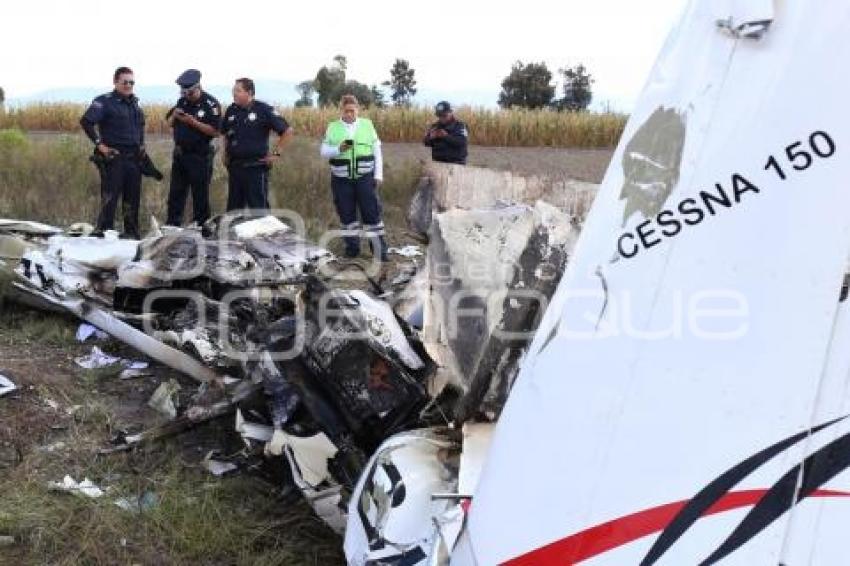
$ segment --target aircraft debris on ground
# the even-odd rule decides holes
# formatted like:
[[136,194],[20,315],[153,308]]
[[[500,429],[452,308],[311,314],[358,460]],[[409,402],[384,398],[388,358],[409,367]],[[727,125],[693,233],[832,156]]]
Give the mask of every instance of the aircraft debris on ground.
[[[181,406],[176,381],[163,381],[148,403],[168,419],[153,429],[118,436],[101,453],[122,451],[172,435],[211,419],[235,414],[235,428],[245,441],[245,458],[285,461],[279,483],[294,485],[323,520],[340,534],[347,530],[345,545],[353,564],[396,556],[420,527],[431,534],[414,545],[424,556],[450,549],[464,519],[459,505],[472,493],[491,427],[507,397],[520,360],[566,264],[582,219],[566,210],[585,210],[594,186],[575,182],[556,191],[563,207],[545,203],[540,182],[499,172],[497,185],[475,182],[475,174],[491,180],[488,170],[437,164],[429,167],[409,213],[426,229],[416,237],[429,242],[425,250],[409,245],[393,250],[403,260],[395,275],[378,283],[363,265],[344,262],[306,239],[277,217],[217,217],[200,228],[157,228],[144,240],[98,239],[27,221],[0,220],[1,269],[11,278],[10,297],[33,307],[73,314],[83,322],[77,337],[82,342],[102,332],[200,383],[197,392]],[[76,361],[84,368],[122,367],[121,379],[135,378],[147,368],[93,346],[91,354]],[[202,466],[215,476],[233,472],[242,466],[209,454]],[[382,490],[398,480],[398,471],[422,479],[386,496]],[[463,208],[451,200],[461,191],[476,208]],[[413,529],[404,518],[425,516],[425,522]]]

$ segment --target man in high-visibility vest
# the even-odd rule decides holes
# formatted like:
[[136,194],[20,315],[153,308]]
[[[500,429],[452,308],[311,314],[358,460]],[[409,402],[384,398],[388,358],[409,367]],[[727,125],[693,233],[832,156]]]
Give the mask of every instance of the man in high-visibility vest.
[[354,95],[344,95],[341,100],[341,118],[330,123],[321,146],[321,157],[328,158],[331,168],[331,181],[334,203],[342,225],[346,257],[358,257],[360,252],[360,226],[357,215],[359,209],[364,235],[369,238],[372,254],[387,262],[387,250],[381,204],[377,190],[383,179],[383,166],[381,143],[373,124],[369,119],[358,117],[359,103]]

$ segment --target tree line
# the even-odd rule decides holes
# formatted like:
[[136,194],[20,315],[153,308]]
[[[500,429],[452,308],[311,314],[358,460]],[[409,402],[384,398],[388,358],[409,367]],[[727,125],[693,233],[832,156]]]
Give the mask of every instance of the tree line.
[[[331,64],[320,68],[313,79],[302,81],[296,87],[299,97],[295,103],[295,107],[334,106],[344,94],[354,94],[364,106],[384,107],[390,104],[402,107],[410,107],[417,92],[415,71],[406,59],[396,59],[389,71],[390,78],[379,85],[368,85],[347,77],[347,58],[343,55],[337,55]],[[592,85],[594,81],[583,64],[557,69],[561,79],[561,97],[556,97],[557,84],[553,84],[553,75],[544,62],[525,64],[517,60],[502,82],[498,102],[501,108],[551,109],[572,112],[586,110],[592,99]],[[0,110],[5,102],[4,91],[0,86]],[[389,89],[389,102],[384,91],[380,87]]]
[[[557,111],[573,112],[586,110],[592,101],[592,85],[595,81],[583,64],[557,69],[561,80],[561,97],[556,97],[557,84],[553,84],[553,75],[544,62],[526,64],[517,60],[502,82],[498,102],[501,108],[520,108],[535,109],[550,108]],[[368,85],[347,76],[347,58],[343,55],[337,55],[331,64],[320,68],[314,78],[303,81],[295,87],[300,96],[295,103],[296,107],[328,106],[335,105],[344,94],[353,94],[365,106],[385,107],[389,103],[383,90],[376,84]],[[389,99],[394,106],[410,107],[417,92],[415,71],[406,59],[396,59],[389,71],[390,78],[379,85],[389,89]]]

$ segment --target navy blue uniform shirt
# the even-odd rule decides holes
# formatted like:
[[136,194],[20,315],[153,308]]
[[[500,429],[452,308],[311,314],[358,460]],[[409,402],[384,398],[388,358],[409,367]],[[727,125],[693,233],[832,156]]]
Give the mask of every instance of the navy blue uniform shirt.
[[[181,97],[175,105],[167,112],[166,119],[170,118],[177,107],[201,122],[219,130],[221,126],[221,107],[217,99],[207,93],[202,91],[200,98],[197,102],[191,102],[185,97]],[[214,139],[193,127],[175,119],[173,126],[173,137],[176,145],[186,150],[193,151],[208,150],[210,141]]]
[[110,147],[125,148],[140,147],[144,142],[144,136],[145,116],[138,103],[138,98],[134,95],[125,98],[115,91],[96,97],[83,115],[81,122],[88,136],[95,142],[98,138],[94,133],[93,126],[98,125],[100,141]]
[[258,159],[267,155],[269,150],[269,135],[272,130],[281,135],[290,127],[284,118],[271,106],[255,99],[248,108],[242,108],[235,104],[231,104],[227,109],[222,122],[221,131],[224,136],[229,158],[235,160]]
[[429,132],[434,130],[441,129],[445,130],[448,134],[446,137],[429,139],[427,135],[424,140],[424,144],[432,148],[432,157],[433,161],[452,163],[465,164],[467,159],[468,151],[468,130],[466,126],[462,121],[456,119],[448,124],[442,124],[438,121],[431,125]]

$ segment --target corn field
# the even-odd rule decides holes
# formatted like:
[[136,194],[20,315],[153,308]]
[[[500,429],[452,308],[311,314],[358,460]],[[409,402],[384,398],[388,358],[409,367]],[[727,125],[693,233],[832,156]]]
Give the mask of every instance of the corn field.
[[[469,126],[470,140],[473,145],[510,147],[514,146],[535,147],[542,146],[568,148],[605,148],[616,146],[628,116],[611,113],[570,113],[547,110],[493,110],[480,108],[460,107],[455,114]],[[79,119],[85,109],[85,105],[68,103],[34,103],[0,113],[0,128],[18,128],[29,131],[49,131],[70,132],[79,131]],[[393,108],[363,110],[363,114],[373,120],[382,140],[386,142],[420,142],[426,128],[434,119],[430,108]],[[328,122],[336,118],[339,112],[333,108],[280,108],[282,113],[300,135],[317,138],[323,135]],[[144,105],[148,132],[166,134],[171,132],[164,120],[168,105]]]

